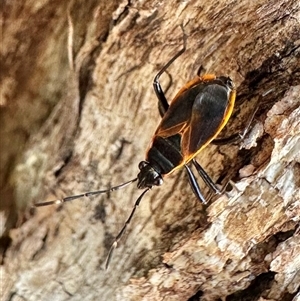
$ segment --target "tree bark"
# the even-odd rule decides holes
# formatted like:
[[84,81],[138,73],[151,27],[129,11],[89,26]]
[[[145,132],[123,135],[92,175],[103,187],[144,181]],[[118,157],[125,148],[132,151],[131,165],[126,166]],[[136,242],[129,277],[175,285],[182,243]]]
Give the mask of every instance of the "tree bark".
[[[75,1],[36,1],[27,0],[17,3],[5,2],[2,9],[3,33],[1,80],[1,200],[2,238],[1,295],[4,300],[300,300],[300,238],[299,233],[300,195],[300,3],[296,0],[221,1],[217,2],[189,1],[170,2],[150,1]],[[162,187],[153,189],[145,195],[113,256],[108,271],[103,268],[111,244],[123,225],[140,192],[133,184],[121,190],[64,204],[38,208],[30,207],[35,203],[116,185],[137,177],[138,163],[144,159],[145,153],[160,119],[152,83],[154,76],[167,61],[182,48],[182,24],[187,35],[187,49],[170,67],[161,80],[163,88],[170,86],[165,96],[170,100],[185,83],[194,77],[201,65],[207,73],[230,76],[237,87],[237,101],[233,115],[221,136],[225,136],[242,130],[254,109],[258,108],[250,132],[242,143],[222,146],[209,145],[196,158],[216,183],[223,185],[231,179],[236,184],[220,196],[213,196],[207,206],[201,205],[192,193],[184,170],[179,170],[166,177]],[[209,199],[209,189],[199,181],[204,194]]]

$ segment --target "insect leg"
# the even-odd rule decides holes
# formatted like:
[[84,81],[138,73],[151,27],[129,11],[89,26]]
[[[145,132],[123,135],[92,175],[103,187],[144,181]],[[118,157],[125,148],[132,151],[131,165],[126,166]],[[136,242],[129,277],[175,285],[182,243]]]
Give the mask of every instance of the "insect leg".
[[204,69],[203,65],[200,65],[199,69],[198,67],[197,76],[199,76],[200,78],[201,74],[202,72],[203,74]]
[[[162,118],[165,114],[169,106],[168,102],[163,102],[159,99],[158,103],[158,107],[159,113],[161,117]],[[169,81],[168,85],[165,89],[164,94],[165,95],[171,86],[173,81],[171,74],[166,70],[165,72],[169,77]]]
[[[240,133],[236,133],[228,137],[213,140],[211,143],[217,145],[222,145],[237,142],[242,141],[246,135],[249,131],[251,125],[255,115],[258,109],[258,106],[250,116],[247,121],[245,129]],[[201,166],[194,158],[192,162],[201,177],[206,184],[215,194],[221,194],[226,188],[228,184],[227,182],[221,190],[220,190]]]
[[220,190],[209,176],[201,166],[194,158],[192,161],[192,162],[199,174],[207,186],[216,194],[221,194],[221,192]]
[[185,33],[182,24],[181,26],[183,33],[183,48],[166,63],[162,68],[156,75],[154,79],[153,84],[154,90],[159,101],[159,110],[162,117],[167,110],[169,106],[163,90],[161,86],[159,81],[160,77],[168,68],[179,56],[185,52],[186,48],[186,43],[187,37]]
[[211,140],[211,144],[219,145],[223,145],[242,141],[249,131],[250,128],[256,113],[258,109],[258,106],[257,106],[254,111],[247,120],[245,129],[242,132],[236,133],[228,137],[216,139],[215,138],[212,142]]
[[187,165],[184,165],[186,169],[188,175],[189,181],[190,184],[194,193],[199,200],[204,204],[208,203],[202,194],[198,183],[195,177],[195,176],[191,170]]

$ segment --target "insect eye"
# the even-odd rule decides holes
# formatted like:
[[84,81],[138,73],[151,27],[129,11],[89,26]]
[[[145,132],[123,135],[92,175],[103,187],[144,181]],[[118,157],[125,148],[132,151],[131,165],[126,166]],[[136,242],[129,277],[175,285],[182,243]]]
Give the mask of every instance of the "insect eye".
[[144,167],[148,165],[149,164],[145,161],[141,161],[138,166],[138,167],[140,170],[144,168]]
[[161,186],[163,183],[163,179],[161,177],[157,177],[154,181],[153,185],[157,186]]

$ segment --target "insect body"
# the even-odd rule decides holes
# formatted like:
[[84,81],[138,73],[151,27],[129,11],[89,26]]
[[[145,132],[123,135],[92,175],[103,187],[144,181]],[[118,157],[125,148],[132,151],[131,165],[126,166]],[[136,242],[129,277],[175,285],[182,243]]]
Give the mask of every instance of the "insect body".
[[187,164],[191,161],[206,184],[216,193],[221,193],[214,183],[199,164],[195,161],[194,157],[210,143],[212,142],[226,124],[232,112],[236,94],[232,80],[228,77],[223,76],[217,77],[211,74],[207,74],[203,76],[198,76],[186,84],[177,94],[169,106],[159,81],[160,77],[167,69],[186,49],[186,37],[184,33],[184,47],[159,71],[154,80],[154,89],[159,101],[159,106],[162,119],[154,134],[149,148],[146,153],[145,161],[139,163],[139,173],[136,178],[122,184],[103,190],[99,190],[66,197],[58,200],[36,203],[36,207],[58,204],[83,197],[87,197],[119,189],[137,181],[137,187],[144,190],[136,201],[129,216],[120,232],[116,237],[111,247],[106,260],[106,268],[107,268],[113,252],[131,220],[137,207],[145,194],[154,186],[160,186],[163,182],[163,177],[182,167],[186,169],[192,189],[197,197],[201,202],[205,203],[205,199],[200,190],[199,186],[193,173]]
[[161,185],[163,181],[162,176],[170,173],[186,164],[191,160],[218,135],[227,122],[232,112],[235,99],[235,92],[232,80],[227,77],[216,77],[213,75],[206,75],[202,77],[198,77],[190,82],[180,90],[170,105],[156,131],[146,155],[146,161],[142,161],[139,166],[140,172],[138,175],[138,188],[150,188],[154,185]]

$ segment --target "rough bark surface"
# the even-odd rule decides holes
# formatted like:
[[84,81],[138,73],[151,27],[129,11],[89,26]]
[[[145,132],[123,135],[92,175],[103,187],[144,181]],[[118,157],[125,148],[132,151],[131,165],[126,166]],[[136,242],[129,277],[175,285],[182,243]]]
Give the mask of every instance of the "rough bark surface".
[[[147,1],[45,1],[26,0],[17,2],[5,1],[2,5],[1,86],[1,256],[1,300],[262,300],[300,300],[300,237],[299,233],[300,199],[300,5],[298,0],[216,1],[179,1],[175,2]],[[109,270],[104,271],[104,261],[113,240],[124,223],[139,192],[134,185],[112,193],[55,206],[33,209],[32,203],[111,186],[134,178],[160,118],[152,85],[153,76],[182,46],[181,23],[188,37],[187,49],[169,69],[173,82],[166,95],[170,100],[185,82],[194,77],[201,64],[206,72],[230,76],[237,86],[238,100],[233,116],[221,136],[242,130],[251,112],[258,107],[251,131],[241,145],[208,146],[197,159],[218,184],[233,179],[236,187],[222,195],[213,197],[205,208],[196,200],[188,184],[184,169],[167,176],[162,187],[153,189],[145,196],[112,259]],[[169,86],[171,76],[163,75],[161,80],[163,87]],[[208,196],[208,188],[202,184],[204,194]]]

